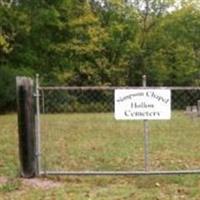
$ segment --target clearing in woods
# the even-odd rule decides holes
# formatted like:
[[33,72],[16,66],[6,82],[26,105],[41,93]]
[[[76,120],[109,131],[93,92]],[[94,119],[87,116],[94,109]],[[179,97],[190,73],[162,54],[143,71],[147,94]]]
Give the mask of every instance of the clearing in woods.
[[[123,177],[49,177],[30,182],[24,181],[18,177],[19,173],[18,151],[17,128],[17,119],[15,114],[0,116],[0,199],[18,199],[22,200],[41,199],[93,199],[97,200],[122,199],[149,199],[191,199],[198,200],[200,196],[199,188],[200,184],[200,175],[175,176]],[[139,121],[135,122],[131,121],[115,121],[112,114],[106,113],[99,114],[61,114],[41,115],[42,161],[42,167],[51,170],[59,169],[60,170],[143,170],[143,123]],[[200,165],[200,118],[191,119],[182,112],[173,112],[172,120],[168,121],[153,121],[149,122],[150,134],[150,165],[152,170],[161,169],[197,169]]]

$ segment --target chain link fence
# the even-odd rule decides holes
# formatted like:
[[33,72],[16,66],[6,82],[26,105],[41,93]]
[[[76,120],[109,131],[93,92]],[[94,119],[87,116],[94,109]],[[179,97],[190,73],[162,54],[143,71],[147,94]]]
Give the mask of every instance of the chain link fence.
[[[44,171],[50,171],[52,170],[63,171],[144,171],[144,140],[143,121],[117,121],[114,117],[114,93],[115,87],[40,87],[40,96],[41,144],[41,166]],[[200,88],[181,88],[176,87],[171,88],[172,100],[172,115],[170,120],[148,121],[149,133],[149,166],[148,170],[152,171],[167,170],[196,170],[200,169],[200,92]]]

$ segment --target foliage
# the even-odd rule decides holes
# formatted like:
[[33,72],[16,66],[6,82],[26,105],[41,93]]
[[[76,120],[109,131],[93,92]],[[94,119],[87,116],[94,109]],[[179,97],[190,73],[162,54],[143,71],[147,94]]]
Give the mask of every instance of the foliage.
[[13,105],[13,102],[15,102],[15,79],[14,71],[9,69],[6,65],[5,67],[0,67],[0,98],[1,96],[0,105],[0,113],[7,111],[5,110],[9,111],[15,109],[15,103]]
[[126,0],[92,0],[88,1],[84,0],[44,0],[38,0],[28,1],[21,0],[17,1],[1,1],[0,10],[0,69],[2,73],[0,92],[1,96],[0,101],[1,109],[6,110],[8,106],[4,99],[11,99],[7,102],[14,102],[15,97],[4,98],[5,92],[3,84],[12,89],[14,84],[8,81],[3,75],[6,71],[7,77],[13,77],[18,74],[33,76],[35,73],[39,73],[43,84],[50,85],[56,84],[77,85],[141,85],[141,75],[146,74],[148,78],[148,85],[199,85],[200,56],[200,10],[197,0],[190,1],[188,0],[177,1],[173,0],[144,0],[140,1],[136,0],[132,1]]

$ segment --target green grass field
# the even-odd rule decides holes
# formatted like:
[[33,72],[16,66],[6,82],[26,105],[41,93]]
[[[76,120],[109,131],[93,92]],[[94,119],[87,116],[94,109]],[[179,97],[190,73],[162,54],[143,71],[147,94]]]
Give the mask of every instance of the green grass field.
[[[143,121],[116,121],[110,113],[92,114],[63,114],[43,115],[41,118],[42,153],[43,167],[48,170],[144,170],[144,144]],[[153,121],[149,122],[149,136],[150,134],[149,146],[150,170],[156,170],[195,169],[199,167],[200,159],[200,119],[196,118],[192,119],[182,112],[173,112],[172,120],[166,121]]]
[[[0,116],[0,199],[16,200],[46,199],[93,200],[141,200],[145,199],[150,200],[157,200],[162,199],[171,200],[175,199],[200,200],[200,175],[171,176],[125,177],[53,177],[43,177],[35,181],[31,180],[25,181],[19,177],[17,123],[16,114]],[[138,121],[114,121],[112,114],[75,114],[45,115],[41,116],[42,160],[42,169],[53,170],[143,170],[144,161],[143,154],[143,123]],[[180,112],[174,112],[171,121],[155,121],[149,122],[150,140],[150,170],[198,169],[200,165],[200,119],[196,118],[192,119]]]

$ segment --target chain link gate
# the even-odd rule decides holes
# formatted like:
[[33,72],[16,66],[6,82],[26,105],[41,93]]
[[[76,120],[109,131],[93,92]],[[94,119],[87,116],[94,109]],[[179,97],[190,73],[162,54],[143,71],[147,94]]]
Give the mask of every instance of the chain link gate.
[[[114,90],[120,87],[47,87],[39,86],[39,82],[37,77],[36,85],[37,103],[37,148],[39,157],[38,162],[39,175],[140,175],[183,174],[193,174],[200,173],[200,106],[200,87],[167,87],[171,90],[172,96],[171,98],[172,116],[170,120],[148,121],[149,138],[145,141],[144,129],[146,126],[144,121],[116,121],[114,118]],[[131,87],[131,89],[137,89],[143,87]],[[147,154],[145,156],[145,149],[148,149]],[[148,157],[148,168],[146,163]]]

